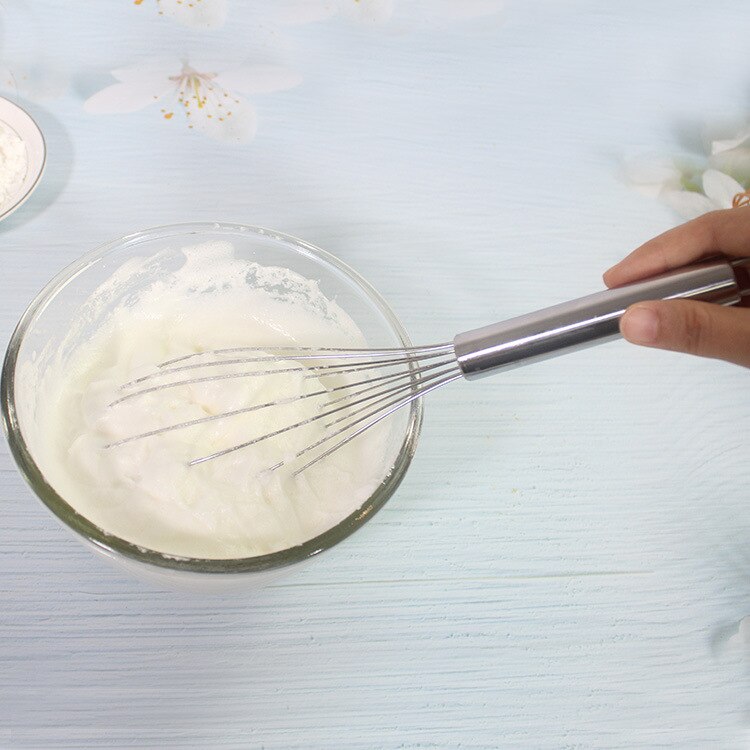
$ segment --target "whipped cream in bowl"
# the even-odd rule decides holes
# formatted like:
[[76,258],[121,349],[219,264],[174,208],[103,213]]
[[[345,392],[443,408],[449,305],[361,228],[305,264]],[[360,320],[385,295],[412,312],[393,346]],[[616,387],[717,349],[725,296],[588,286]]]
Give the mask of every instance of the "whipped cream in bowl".
[[[221,366],[222,349],[244,348],[278,357],[278,347],[398,347],[411,345],[400,324],[382,299],[364,280],[330,255],[294,238],[255,227],[220,224],[191,224],[150,230],[116,241],[82,258],[51,282],[26,311],[11,339],[2,375],[2,412],[11,448],[21,472],[46,506],[86,544],[137,574],[171,585],[214,589],[260,582],[293,564],[307,560],[353,533],[385,503],[402,479],[415,449],[421,421],[421,403],[415,402],[352,440],[324,459],[296,474],[294,455],[324,437],[326,420],[313,420],[322,407],[318,398],[290,398],[348,383],[346,372],[322,377],[296,360],[281,357],[272,364]],[[200,363],[199,375],[236,373],[232,378],[190,378],[191,382],[129,395],[128,382],[163,382],[158,369],[167,361]],[[196,465],[190,461],[310,418],[309,424]],[[283,401],[271,408],[243,412],[245,406]],[[163,427],[187,422],[187,428],[161,431]],[[227,418],[203,419],[232,412]]]

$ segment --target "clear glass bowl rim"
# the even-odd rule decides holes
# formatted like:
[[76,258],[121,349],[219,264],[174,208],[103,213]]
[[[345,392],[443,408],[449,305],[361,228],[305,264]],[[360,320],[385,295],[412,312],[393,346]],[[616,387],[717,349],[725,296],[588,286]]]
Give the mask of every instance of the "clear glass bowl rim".
[[68,283],[111,253],[151,240],[177,236],[200,235],[206,232],[260,236],[283,243],[292,251],[305,255],[334,268],[348,277],[381,313],[404,348],[413,345],[402,325],[380,294],[359,274],[330,253],[293,236],[256,226],[222,222],[196,222],[161,226],[133,233],[99,246],[63,269],[44,287],[26,309],[10,338],[0,378],[0,405],[3,425],[13,457],[23,477],[37,496],[62,523],[106,554],[125,557],[148,565],[175,570],[212,574],[231,574],[267,571],[300,562],[332,547],[356,531],[385,504],[399,486],[414,455],[422,423],[423,406],[420,398],[410,404],[406,434],[390,474],[364,504],[329,530],[297,546],[255,557],[216,559],[173,556],[139,546],[102,530],[78,512],[61,497],[47,481],[31,455],[19,426],[15,406],[15,373],[19,352],[27,330],[45,308]]

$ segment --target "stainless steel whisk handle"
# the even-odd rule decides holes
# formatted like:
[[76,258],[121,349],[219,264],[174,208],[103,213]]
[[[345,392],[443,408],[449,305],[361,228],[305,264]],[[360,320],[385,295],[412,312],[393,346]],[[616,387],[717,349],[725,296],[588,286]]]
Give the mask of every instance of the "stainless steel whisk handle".
[[467,380],[482,377],[500,369],[509,369],[614,339],[619,336],[619,321],[626,309],[635,302],[662,299],[692,299],[724,305],[738,304],[743,294],[737,275],[740,271],[746,274],[750,258],[731,261],[722,260],[708,261],[614,289],[603,291],[502,322],[459,334],[454,339],[455,354],[460,367]]

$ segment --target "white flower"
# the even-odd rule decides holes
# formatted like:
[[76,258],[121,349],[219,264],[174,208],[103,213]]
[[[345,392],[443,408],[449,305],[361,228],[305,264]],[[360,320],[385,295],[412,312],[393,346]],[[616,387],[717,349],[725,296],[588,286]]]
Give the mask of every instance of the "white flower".
[[[172,18],[186,26],[194,28],[219,28],[225,23],[227,11],[227,0],[155,0],[159,15]],[[135,5],[142,5],[145,0],[134,0]]]
[[717,169],[711,168],[705,169],[702,173],[687,165],[680,166],[674,159],[637,159],[627,162],[625,166],[625,175],[628,182],[640,192],[651,197],[657,198],[671,207],[684,218],[689,219],[713,210],[748,205],[750,201],[750,195],[740,183],[729,175]]
[[711,154],[714,155],[738,148],[739,147],[746,144],[750,139],[750,127],[743,130],[738,134],[731,138],[720,140],[713,140],[711,144]]
[[703,172],[701,181],[703,193],[693,191],[668,189],[663,190],[660,197],[683,217],[689,219],[714,210],[736,207],[749,204],[750,197],[744,187],[733,178],[726,174],[715,169],[708,169]]
[[683,181],[683,171],[672,159],[660,158],[637,158],[629,161],[624,165],[625,179],[634,187],[642,193],[651,197],[660,197],[666,190],[676,190],[680,188]]
[[711,141],[711,154],[709,158],[709,165],[733,176],[745,184],[750,183],[750,127],[745,126],[727,138]]
[[240,94],[261,94],[291,88],[302,80],[297,74],[278,66],[247,66],[216,73],[212,68],[204,67],[202,72],[187,63],[171,62],[153,62],[112,71],[117,82],[93,95],[83,104],[86,111],[96,114],[110,114],[135,112],[160,101],[162,118],[169,121],[175,116],[185,119],[189,128],[201,131],[219,140],[242,141],[252,137],[256,129],[256,115],[252,105]]

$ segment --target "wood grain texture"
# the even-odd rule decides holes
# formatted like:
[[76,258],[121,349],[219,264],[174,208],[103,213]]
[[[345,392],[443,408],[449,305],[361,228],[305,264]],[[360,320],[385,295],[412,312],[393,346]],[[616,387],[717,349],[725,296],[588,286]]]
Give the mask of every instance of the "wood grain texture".
[[[431,398],[418,455],[396,497],[354,537],[287,578],[254,594],[202,598],[151,589],[105,566],[64,532],[24,486],[6,449],[0,451],[0,748],[440,748],[747,748],[750,702],[747,654],[728,643],[741,617],[750,614],[749,373],[738,368],[614,344],[477,383],[458,383]],[[181,221],[228,220],[272,226],[315,242],[358,269],[384,294],[418,342],[449,338],[458,331],[598,289],[602,271],[634,245],[676,222],[667,209],[631,191],[618,179],[619,158],[636,150],[668,154],[682,148],[681,135],[703,119],[745,114],[748,79],[744,35],[728,33],[750,21],[750,10],[735,2],[508,2],[503,25],[396,34],[334,22],[274,32],[258,28],[258,14],[233,0],[226,29],[200,35],[126,3],[63,4],[39,0],[15,40],[31,38],[72,75],[66,95],[30,105],[49,141],[46,182],[31,202],[0,226],[0,339],[6,342],[24,307],[55,271],[102,241],[145,227]],[[83,113],[82,102],[110,67],[127,64],[156,47],[166,54],[242,55],[295,65],[306,75],[300,88],[256,99],[260,120],[257,140],[240,148],[217,144],[161,119],[157,110],[100,119]]]

